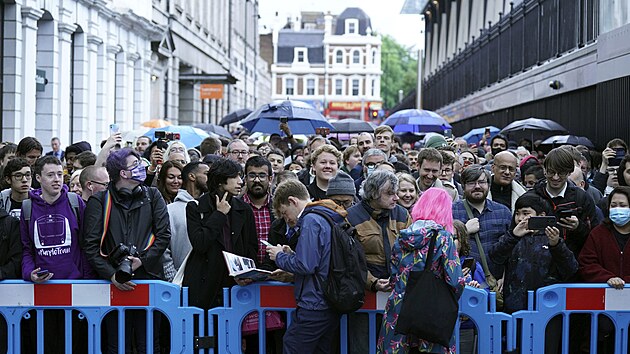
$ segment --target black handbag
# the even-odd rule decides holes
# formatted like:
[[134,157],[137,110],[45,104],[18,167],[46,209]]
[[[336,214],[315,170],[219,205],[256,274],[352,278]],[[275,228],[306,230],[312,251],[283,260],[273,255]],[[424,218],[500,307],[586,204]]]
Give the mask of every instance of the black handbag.
[[395,329],[395,333],[407,335],[414,335],[421,339],[448,347],[457,321],[459,305],[457,297],[451,287],[442,279],[436,277],[431,270],[431,266],[437,234],[437,230],[432,233],[424,271],[410,271],[405,293]]

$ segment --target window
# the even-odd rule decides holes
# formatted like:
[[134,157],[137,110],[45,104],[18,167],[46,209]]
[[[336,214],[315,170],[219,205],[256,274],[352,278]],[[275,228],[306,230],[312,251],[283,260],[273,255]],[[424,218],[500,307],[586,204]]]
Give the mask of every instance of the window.
[[285,94],[288,95],[294,95],[294,79],[290,78],[287,78],[285,82]]
[[354,96],[358,96],[359,94],[359,86],[360,84],[358,79],[353,79],[352,82],[352,95]]
[[308,62],[307,53],[307,49],[302,47],[298,48],[295,48],[294,51],[294,62],[297,63],[304,63]]
[[341,79],[336,79],[335,82],[335,94],[338,95],[342,95],[343,93],[343,80]]
[[360,51],[356,50],[354,51],[353,52],[353,61],[352,59],[353,64],[360,64]]
[[343,63],[343,54],[342,50],[337,50],[336,53],[336,60],[335,62],[339,64]]
[[374,66],[376,64],[376,60],[377,54],[376,50],[372,50],[372,55],[371,62]]
[[346,19],[345,22],[345,33],[348,34],[357,34],[358,32],[358,19]]
[[315,95],[315,79],[307,79],[307,83],[306,84],[307,90],[306,94],[309,95]]
[[303,63],[304,61],[304,51],[298,51],[297,60],[298,62]]
[[376,80],[371,80],[371,96],[376,96]]

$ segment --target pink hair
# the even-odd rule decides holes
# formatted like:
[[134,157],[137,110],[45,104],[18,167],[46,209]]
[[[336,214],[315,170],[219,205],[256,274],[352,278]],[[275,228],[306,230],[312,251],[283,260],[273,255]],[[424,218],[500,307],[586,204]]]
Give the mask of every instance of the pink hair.
[[431,220],[442,226],[449,232],[453,233],[452,199],[446,191],[440,188],[432,187],[423,193],[413,208],[411,215],[414,222],[418,220]]

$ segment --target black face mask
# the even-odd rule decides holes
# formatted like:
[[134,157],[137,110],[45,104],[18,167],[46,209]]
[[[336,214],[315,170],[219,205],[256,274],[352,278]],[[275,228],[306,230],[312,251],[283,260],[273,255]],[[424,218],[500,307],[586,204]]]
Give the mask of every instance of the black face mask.
[[505,151],[505,149],[499,148],[492,148],[491,151],[492,155],[495,156],[499,153],[503,151]]

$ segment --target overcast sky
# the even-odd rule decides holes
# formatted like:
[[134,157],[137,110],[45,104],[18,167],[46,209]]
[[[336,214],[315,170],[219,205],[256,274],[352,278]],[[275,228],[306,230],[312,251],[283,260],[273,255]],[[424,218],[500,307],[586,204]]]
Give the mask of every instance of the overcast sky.
[[278,12],[279,21],[285,23],[288,17],[294,17],[302,11],[321,11],[325,13],[329,11],[333,14],[339,15],[346,7],[358,7],[364,10],[371,20],[373,30],[393,36],[397,41],[407,47],[418,46],[422,41],[420,15],[403,15],[399,13],[405,0],[285,0],[259,0],[261,33],[269,32],[261,27],[265,25],[270,29],[275,21],[275,13]]

